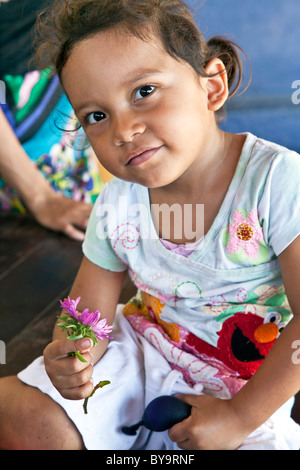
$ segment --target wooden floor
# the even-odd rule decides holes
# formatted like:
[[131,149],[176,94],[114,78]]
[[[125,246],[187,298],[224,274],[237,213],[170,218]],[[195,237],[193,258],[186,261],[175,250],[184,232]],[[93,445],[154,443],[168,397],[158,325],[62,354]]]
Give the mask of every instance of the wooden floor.
[[[77,272],[82,258],[81,243],[70,240],[63,235],[51,232],[39,226],[31,219],[26,216],[0,213],[0,345],[5,345],[5,363],[3,363],[3,347],[0,347],[0,377],[16,374],[42,353],[44,348],[51,340],[53,327],[60,310],[59,300],[67,296]],[[126,302],[134,294],[135,289],[127,278],[119,302]],[[299,393],[293,411],[293,418],[300,424],[300,398]]]
[[[48,231],[39,226],[30,218],[20,215],[0,213],[0,345],[0,377],[16,374],[42,353],[44,348],[51,340],[52,332],[56,318],[60,311],[59,300],[67,296],[77,272],[82,258],[81,243],[70,240],[63,235]],[[121,295],[120,302],[124,302],[132,296],[135,290],[127,278]],[[7,356],[3,361],[3,348]]]

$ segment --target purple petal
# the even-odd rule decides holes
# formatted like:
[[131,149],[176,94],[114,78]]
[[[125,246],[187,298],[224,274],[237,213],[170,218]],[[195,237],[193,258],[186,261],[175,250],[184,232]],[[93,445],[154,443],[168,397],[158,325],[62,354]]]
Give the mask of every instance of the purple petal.
[[93,328],[93,330],[97,337],[101,340],[105,339],[103,338],[109,338],[110,340],[109,332],[110,334],[114,326],[111,326],[107,325],[107,318],[100,320],[95,328]]
[[98,310],[94,312],[89,312],[88,309],[85,309],[81,314],[79,317],[80,322],[85,325],[91,326],[92,327],[96,326],[98,322],[100,317],[100,313]]
[[76,310],[78,304],[80,300],[80,296],[76,300],[72,300],[68,296],[64,301],[60,301],[61,305],[69,314],[73,318],[83,324],[91,327],[98,339],[102,340],[105,338],[111,338],[109,335],[114,327],[107,325],[107,319],[100,319],[101,315],[99,309],[93,312],[89,312],[89,308],[85,308],[81,313]]
[[79,319],[81,323],[86,324],[85,321],[89,318],[90,312],[89,314],[89,309],[87,308],[83,310],[79,315]]
[[80,300],[80,297],[79,297],[75,300],[71,300],[70,297],[68,297],[63,301],[65,302],[60,301],[61,305],[73,318],[77,318],[76,313],[76,309],[78,304]]
[[90,325],[91,326],[97,326],[98,323],[100,318],[100,313],[98,309],[97,311],[93,312],[91,312]]

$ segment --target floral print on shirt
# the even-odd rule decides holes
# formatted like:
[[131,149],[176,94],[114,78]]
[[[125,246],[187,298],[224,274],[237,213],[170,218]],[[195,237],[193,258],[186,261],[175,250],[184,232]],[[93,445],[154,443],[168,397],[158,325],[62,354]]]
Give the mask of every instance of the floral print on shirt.
[[253,264],[256,265],[266,262],[268,258],[268,248],[264,240],[264,234],[258,218],[257,210],[253,210],[248,213],[242,209],[236,209],[232,217],[232,220],[228,227],[223,231],[222,236],[223,243],[226,247],[226,256],[232,261],[239,264],[247,260]]

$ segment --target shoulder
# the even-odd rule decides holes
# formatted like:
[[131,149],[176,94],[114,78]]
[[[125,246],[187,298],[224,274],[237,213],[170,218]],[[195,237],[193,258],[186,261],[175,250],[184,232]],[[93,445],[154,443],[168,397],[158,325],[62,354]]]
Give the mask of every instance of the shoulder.
[[252,136],[251,140],[252,146],[250,151],[247,165],[242,183],[242,190],[247,192],[250,204],[256,204],[260,212],[263,210],[269,212],[270,208],[279,210],[287,209],[291,202],[300,206],[300,155],[296,152],[274,143]]
[[135,183],[128,182],[120,179],[116,177],[112,177],[108,182],[106,182],[100,195],[104,192],[110,193],[112,194],[115,192],[119,192],[120,190],[125,191],[130,191],[131,186]]
[[98,206],[101,204],[119,204],[121,198],[127,198],[129,201],[138,199],[139,187],[136,183],[128,182],[114,177],[105,184],[98,197],[95,205]]
[[260,199],[265,189],[272,185],[277,184],[281,187],[288,183],[294,185],[300,184],[300,155],[294,151],[272,142],[256,137],[249,133],[242,153],[242,158],[246,159],[246,163],[243,168],[244,172],[240,189],[255,194]]
[[254,162],[253,167],[255,170],[252,174],[251,182],[256,191],[258,213],[264,232],[267,245],[271,247],[277,256],[300,234],[300,218],[293,216],[300,213],[300,155],[296,152],[288,149],[275,143],[269,142],[261,139],[257,139],[253,148],[253,152],[251,160]]
[[138,222],[140,224],[148,219],[148,204],[149,198],[147,188],[135,183],[123,181],[117,178],[114,178],[105,184],[97,199],[91,215],[89,224],[100,226],[104,229],[104,225],[111,235],[120,227],[131,225]]
[[296,152],[287,148],[276,143],[265,140],[251,135],[250,142],[250,157],[249,162],[252,167],[260,168],[262,170],[268,171],[271,167],[275,167],[278,165],[287,167],[292,166],[300,167],[300,155]]

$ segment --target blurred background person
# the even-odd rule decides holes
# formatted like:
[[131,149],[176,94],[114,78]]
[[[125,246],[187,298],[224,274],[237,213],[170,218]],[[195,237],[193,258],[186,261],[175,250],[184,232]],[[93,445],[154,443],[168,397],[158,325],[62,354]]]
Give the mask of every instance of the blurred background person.
[[61,87],[57,76],[53,76],[50,70],[36,70],[34,43],[35,32],[34,28],[37,15],[42,10],[50,6],[53,0],[0,0],[0,106],[0,211],[30,212],[38,223],[50,229],[62,232],[73,239],[82,240],[93,203],[100,191],[102,186],[99,166],[94,159],[93,154],[83,131],[79,127],[70,104]]

